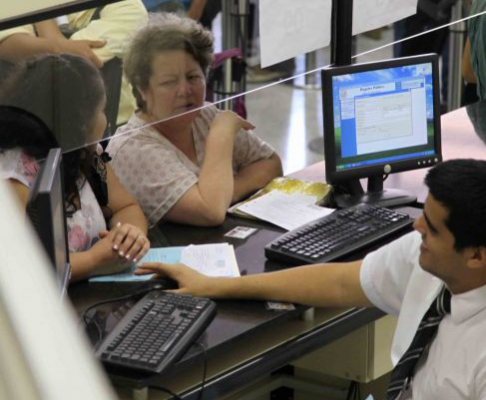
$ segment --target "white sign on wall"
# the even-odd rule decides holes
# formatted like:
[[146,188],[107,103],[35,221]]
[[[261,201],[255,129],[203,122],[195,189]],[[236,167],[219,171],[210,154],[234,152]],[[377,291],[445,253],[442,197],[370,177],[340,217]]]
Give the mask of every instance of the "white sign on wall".
[[[260,42],[261,66],[266,67],[293,57],[325,47],[330,44],[331,32],[332,0],[259,0]],[[353,35],[382,27],[407,17],[416,13],[418,0],[353,0]]]
[[407,17],[416,13],[418,0],[353,0],[353,35],[354,35],[382,27]]
[[332,4],[332,0],[259,0],[261,66],[265,67],[294,57],[301,54],[309,52],[328,46],[330,41]]

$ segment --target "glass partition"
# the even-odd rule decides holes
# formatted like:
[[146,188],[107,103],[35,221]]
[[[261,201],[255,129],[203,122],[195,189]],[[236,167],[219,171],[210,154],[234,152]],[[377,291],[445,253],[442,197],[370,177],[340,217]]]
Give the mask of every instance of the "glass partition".
[[[250,118],[259,118],[259,114],[268,115],[259,102],[263,93],[270,93],[276,90],[273,86],[285,87],[294,91],[292,97],[306,99],[304,103],[300,103],[303,107],[320,102],[320,69],[331,63],[330,48],[325,48],[311,53],[298,55],[295,59],[287,61],[279,65],[258,70],[258,50],[259,46],[258,29],[259,23],[256,3],[250,1],[244,7],[240,7],[241,15],[230,16],[238,21],[231,27],[237,31],[233,34],[237,39],[224,38],[225,14],[213,12],[222,8],[214,7],[211,14],[202,16],[204,23],[212,28],[215,38],[215,50],[217,55],[228,51],[222,47],[233,44],[240,45],[240,53],[222,54],[223,59],[217,59],[215,63],[218,67],[210,72],[207,88],[214,93],[206,98],[212,102],[220,102],[219,108],[227,106],[222,100],[232,98],[233,107],[244,104]],[[461,58],[462,46],[453,47],[451,37],[459,34],[464,42],[464,21],[453,23],[444,23],[445,19],[461,18],[468,13],[467,5],[461,7],[460,11],[454,10],[458,3],[451,9],[446,9],[443,19],[435,20],[414,16],[409,19],[418,19],[408,30],[419,37],[412,39],[407,34],[406,26],[408,19],[383,28],[357,35],[353,40],[353,60],[359,62],[384,59],[396,56],[411,54],[410,48],[417,50],[420,43],[436,43],[430,46],[425,46],[427,51],[436,50],[440,53],[442,61],[444,112],[453,109],[447,102],[449,92],[457,81],[463,81],[458,70],[457,58]],[[104,135],[109,136],[114,133],[116,127],[125,123],[135,108],[132,98],[130,106],[122,104],[124,99],[130,97],[130,89],[126,89],[126,82],[122,81],[121,99],[116,94],[119,89],[122,64],[112,65],[111,60],[100,60],[103,64],[101,71],[106,83],[108,95],[106,109],[110,126]],[[8,76],[9,62],[16,61],[20,58],[26,58],[25,54],[15,57],[7,52],[7,56],[3,55],[0,70],[2,78]],[[225,74],[228,64],[228,58],[232,63],[232,73],[238,76],[233,78],[227,86]],[[68,148],[83,146],[86,141],[75,137],[72,143],[67,144]],[[144,24],[145,16],[138,16],[138,23],[131,27],[131,34],[139,26]],[[20,27],[18,32],[27,33],[26,27]],[[281,107],[283,115],[289,113],[287,108]],[[125,110],[115,109],[119,103]],[[464,103],[464,99],[460,96],[460,100],[458,106]],[[240,54],[242,59],[241,65],[237,65]],[[72,20],[67,19],[68,25],[73,25]],[[105,10],[116,5],[106,5]],[[421,31],[431,27],[433,31]],[[319,125],[313,130],[321,131]],[[315,159],[309,158],[311,164]],[[401,36],[399,42],[394,41]],[[119,59],[123,54],[117,54]],[[107,44],[111,40],[107,37]],[[453,94],[457,96],[457,89]]]
[[[108,11],[116,13],[122,6],[138,4],[131,11],[134,17],[131,25],[125,23],[122,39],[113,40],[105,35],[106,43],[91,43],[94,53],[100,62],[98,66],[74,55],[41,56],[35,59],[2,51],[0,42],[2,81],[0,92],[0,105],[19,107],[35,114],[53,131],[54,141],[60,144],[66,154],[78,154],[72,158],[79,168],[93,168],[102,174],[108,155],[91,158],[104,150],[94,144],[101,144],[112,158],[111,164],[120,181],[138,200],[154,226],[189,189],[199,182],[203,169],[213,162],[208,179],[216,182],[206,190],[221,191],[228,168],[235,173],[254,162],[271,159],[277,153],[281,162],[263,164],[261,169],[249,170],[248,174],[261,180],[227,200],[232,203],[247,196],[266,184],[272,177],[282,173],[287,175],[324,160],[322,101],[320,70],[331,64],[331,49],[326,47],[309,54],[301,54],[280,65],[263,69],[259,68],[256,3],[249,2],[243,10],[246,16],[238,15],[237,33],[244,36],[232,43],[237,46],[235,51],[228,50],[228,38],[224,38],[226,22],[220,13],[208,18],[214,37],[215,58],[194,56],[185,48],[168,46],[148,57],[142,39],[135,47],[131,39],[139,29],[147,26],[147,15],[138,1],[132,0],[105,6],[97,17],[101,22]],[[448,9],[443,20],[419,20],[409,31],[403,31],[404,21],[353,37],[352,61],[361,62],[387,59],[416,52],[438,52],[441,57],[441,100],[443,112],[451,111],[465,103],[461,64],[465,30],[463,17],[469,11],[461,5],[460,10]],[[16,28],[25,37],[34,37],[50,26]],[[9,63],[24,58],[23,66],[10,73]],[[121,60],[131,48],[133,55],[123,66]],[[103,54],[102,49],[116,52],[116,58]],[[159,176],[164,176],[166,186],[162,191]],[[247,137],[245,133],[237,134],[240,129],[255,132]],[[72,28],[75,20],[69,17],[65,21]],[[122,68],[129,71],[129,77],[122,75]],[[229,108],[236,114],[219,112]],[[476,89],[472,88],[468,96],[474,97]],[[219,169],[221,159],[225,159],[224,168]],[[226,137],[229,143],[216,143]],[[273,171],[265,176],[265,168]],[[479,22],[479,16],[470,20]]]

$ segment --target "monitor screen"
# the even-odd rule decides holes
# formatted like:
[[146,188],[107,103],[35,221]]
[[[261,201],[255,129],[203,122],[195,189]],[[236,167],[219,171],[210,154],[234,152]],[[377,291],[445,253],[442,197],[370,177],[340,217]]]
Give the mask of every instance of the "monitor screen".
[[[346,184],[362,178],[371,178],[381,182],[384,176],[390,173],[431,166],[441,161],[439,88],[438,79],[438,57],[434,55],[424,55],[370,63],[339,67],[333,67],[323,70],[323,99],[326,177],[331,184]],[[382,185],[378,185],[376,192],[382,191]]]
[[36,177],[35,182],[31,191],[27,207],[27,212],[34,227],[56,271],[58,281],[60,286],[61,293],[63,296],[69,282],[70,275],[69,252],[67,240],[67,234],[62,178],[61,162],[62,158],[60,148],[50,150]]

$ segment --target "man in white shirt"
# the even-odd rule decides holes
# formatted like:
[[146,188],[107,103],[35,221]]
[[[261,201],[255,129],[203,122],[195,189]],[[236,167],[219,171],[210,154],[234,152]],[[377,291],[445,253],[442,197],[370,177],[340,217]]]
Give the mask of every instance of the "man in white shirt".
[[183,265],[150,263],[142,265],[138,270],[140,274],[157,272],[176,280],[180,286],[176,292],[215,298],[243,298],[285,301],[324,307],[362,306],[367,307],[375,306],[399,317],[392,348],[392,360],[395,365],[409,347],[420,322],[444,284],[452,292],[451,313],[446,315],[439,324],[437,333],[415,367],[412,384],[404,387],[398,399],[486,399],[486,346],[481,345],[486,334],[486,161],[470,160],[451,160],[438,165],[428,172],[425,182],[429,190],[422,215],[414,222],[415,232],[410,233],[354,262],[311,265],[270,273],[232,278],[211,278],[203,276]]

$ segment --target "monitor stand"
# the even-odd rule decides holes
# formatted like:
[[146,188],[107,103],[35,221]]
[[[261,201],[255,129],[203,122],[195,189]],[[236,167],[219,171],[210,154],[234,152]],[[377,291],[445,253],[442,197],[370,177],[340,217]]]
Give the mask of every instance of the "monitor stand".
[[416,202],[417,198],[410,193],[403,190],[393,189],[383,189],[383,176],[374,176],[368,178],[368,183],[367,192],[364,192],[359,180],[353,180],[340,184],[334,186],[334,200],[339,208],[347,208],[362,203],[373,204],[385,207],[392,207],[408,205]]

